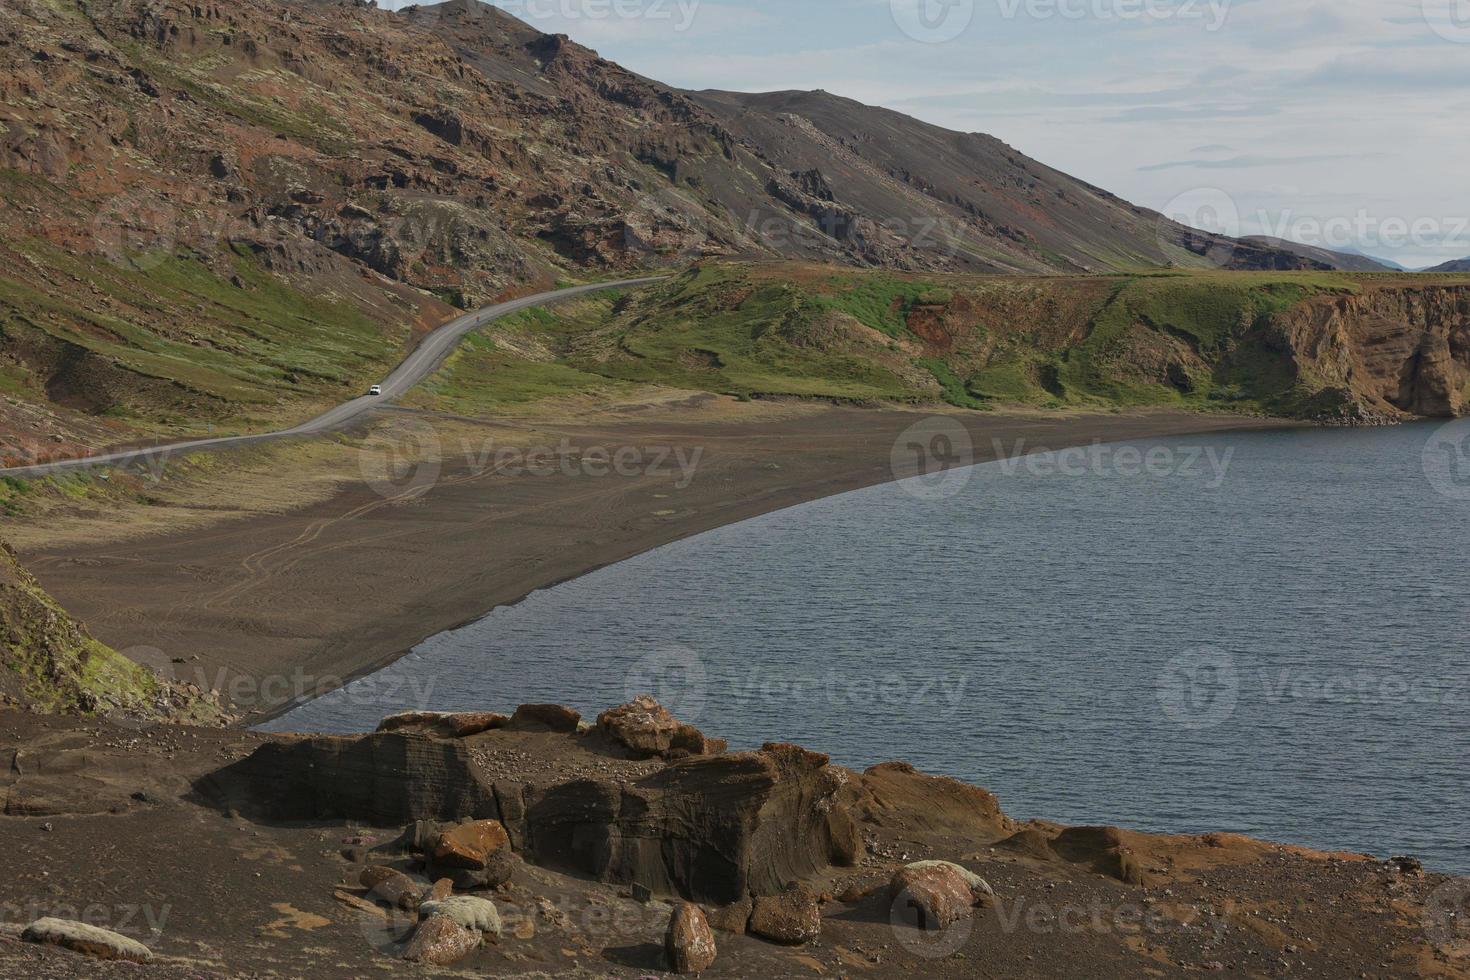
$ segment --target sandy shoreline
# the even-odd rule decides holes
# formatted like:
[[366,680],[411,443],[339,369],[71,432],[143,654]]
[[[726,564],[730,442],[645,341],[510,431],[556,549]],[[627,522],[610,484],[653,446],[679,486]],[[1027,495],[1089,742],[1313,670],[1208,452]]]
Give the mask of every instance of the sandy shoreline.
[[[22,556],[47,589],[103,641],[175,676],[224,690],[254,724],[395,661],[427,637],[468,623],[537,591],[689,536],[814,499],[891,481],[894,439],[934,413],[805,405],[772,408],[703,398],[605,418],[537,421],[534,443],[599,465],[548,465],[540,475],[521,471],[492,432],[443,438],[441,462],[400,484],[416,491],[403,500],[359,477],[325,499],[287,511],[112,543],[22,547]],[[1269,420],[1175,412],[1057,416],[956,413],[943,416],[965,425],[974,446],[973,463],[1018,451],[1287,425]],[[638,465],[612,467],[619,449]]]

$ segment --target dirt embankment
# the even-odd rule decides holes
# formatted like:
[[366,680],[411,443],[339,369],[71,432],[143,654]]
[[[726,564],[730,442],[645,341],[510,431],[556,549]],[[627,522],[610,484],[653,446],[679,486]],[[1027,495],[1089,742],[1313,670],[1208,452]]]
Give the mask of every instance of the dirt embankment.
[[[5,801],[0,869],[8,883],[0,931],[0,973],[43,977],[149,976],[358,977],[386,969],[428,975],[639,977],[668,970],[671,914],[706,924],[715,960],[701,974],[712,977],[968,977],[1307,976],[1465,977],[1464,888],[1411,862],[1314,852],[1223,835],[1168,836],[1010,820],[986,791],[892,763],[857,772],[835,767],[820,753],[773,742],[757,752],[733,753],[645,700],[586,721],[557,705],[523,706],[512,714],[400,717],[374,735],[351,738],[269,737],[235,730],[141,727],[0,712],[0,785]],[[83,920],[145,944],[151,966],[124,968],[17,939],[28,922],[47,916]],[[468,935],[434,922],[430,896],[493,904],[494,933]],[[441,968],[403,962],[429,933],[456,941]]]

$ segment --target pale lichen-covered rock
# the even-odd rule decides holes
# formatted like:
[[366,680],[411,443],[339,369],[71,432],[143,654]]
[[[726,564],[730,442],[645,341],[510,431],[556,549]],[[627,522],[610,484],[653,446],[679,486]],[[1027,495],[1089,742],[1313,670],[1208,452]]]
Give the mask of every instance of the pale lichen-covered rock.
[[57,946],[100,959],[119,960],[146,964],[152,960],[152,952],[143,944],[115,932],[75,921],[46,917],[32,922],[22,933],[21,938],[28,942]]
[[446,899],[426,902],[420,906],[420,913],[422,917],[446,916],[460,926],[473,931],[499,938],[502,932],[502,923],[496,905],[487,899],[471,896],[453,896]]
[[683,902],[675,907],[665,937],[665,949],[671,969],[676,973],[683,974],[699,973],[711,967],[716,959],[716,948],[714,936],[703,912],[699,907],[687,902]]

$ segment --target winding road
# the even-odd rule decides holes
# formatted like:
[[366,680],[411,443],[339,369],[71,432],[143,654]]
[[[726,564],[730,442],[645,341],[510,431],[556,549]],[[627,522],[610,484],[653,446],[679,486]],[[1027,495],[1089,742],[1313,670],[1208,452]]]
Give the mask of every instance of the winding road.
[[647,285],[668,278],[661,276],[584,285],[532,295],[473,311],[448,322],[428,334],[418,345],[381,383],[382,395],[356,397],[290,429],[246,435],[194,440],[22,467],[0,468],[0,476],[37,477],[100,466],[122,466],[138,460],[155,461],[180,452],[232,448],[285,438],[312,435],[340,429],[372,409],[390,402],[405,393],[439,367],[465,335],[509,314],[594,292]]

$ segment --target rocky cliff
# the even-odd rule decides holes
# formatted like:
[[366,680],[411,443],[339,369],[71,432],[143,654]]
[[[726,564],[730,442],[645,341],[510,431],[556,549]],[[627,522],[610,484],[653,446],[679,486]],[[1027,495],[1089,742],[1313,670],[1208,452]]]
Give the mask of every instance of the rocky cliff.
[[1346,418],[1452,417],[1464,413],[1470,388],[1470,287],[1426,285],[1422,287],[1370,288],[1355,296],[1317,296],[1271,317],[1262,329],[1276,341],[1302,380],[1318,390],[1317,400],[1325,406],[1336,398]]

